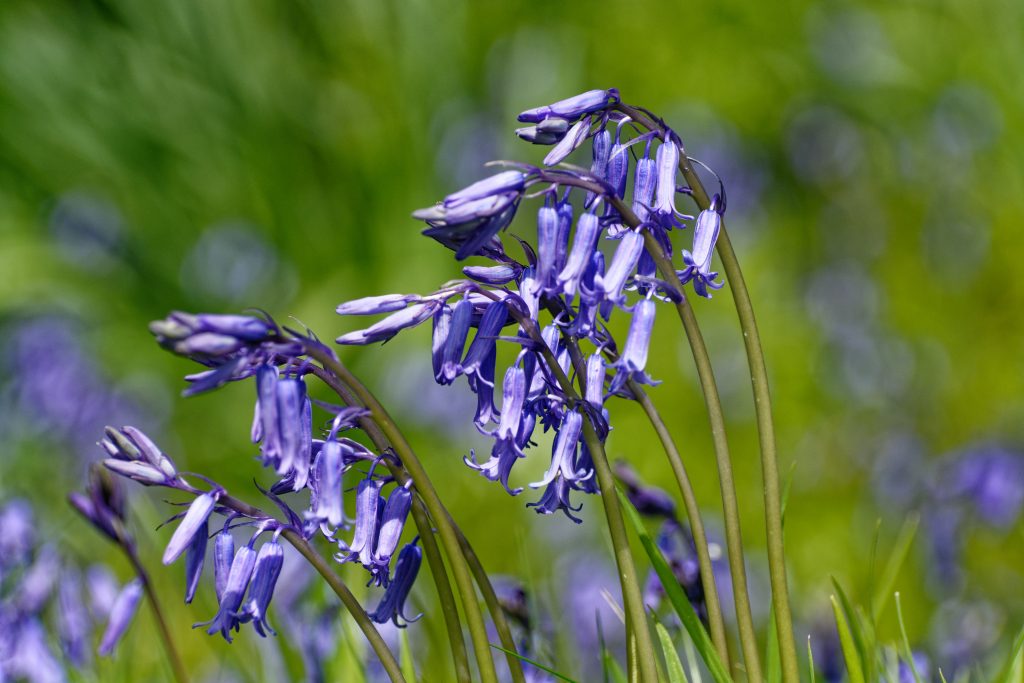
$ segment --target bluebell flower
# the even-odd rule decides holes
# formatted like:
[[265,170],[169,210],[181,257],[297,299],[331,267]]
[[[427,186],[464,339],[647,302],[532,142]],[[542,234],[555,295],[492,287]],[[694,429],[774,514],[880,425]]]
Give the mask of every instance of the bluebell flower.
[[108,656],[112,654],[116,646],[130,625],[134,617],[143,594],[143,585],[141,580],[137,578],[128,582],[121,590],[111,610],[107,626],[100,643],[99,654],[103,656]]
[[284,558],[283,550],[276,539],[263,544],[257,554],[247,597],[240,618],[242,622],[252,621],[255,629],[261,637],[266,637],[266,630],[275,635],[276,633],[267,620],[267,611],[272,598],[276,584],[283,568]]
[[388,294],[390,295],[371,296],[345,302],[337,306],[336,311],[339,315],[374,315],[394,312],[406,308],[410,303],[418,302],[422,299],[417,295],[408,295]]
[[557,118],[572,121],[584,115],[605,109],[619,101],[619,92],[615,89],[607,90],[593,90],[547,105],[523,111],[518,117],[519,121],[529,123],[538,123],[550,118]]
[[904,660],[900,660],[898,668],[898,683],[915,683],[918,679],[922,681],[927,681],[931,680],[931,664],[929,658],[923,653],[915,650],[911,655],[913,659],[913,668]]
[[595,250],[601,231],[600,221],[597,215],[592,212],[586,212],[579,217],[572,248],[564,267],[558,275],[557,282],[564,293],[570,296],[574,295]]
[[185,596],[184,600],[186,604],[192,603],[205,565],[206,552],[209,536],[209,524],[205,520],[194,536],[186,551],[185,572]]
[[17,587],[17,592],[14,598],[14,603],[17,609],[26,614],[34,614],[39,613],[52,594],[57,581],[60,568],[60,559],[53,545],[46,544],[39,549],[33,562],[24,572]]
[[461,260],[487,249],[490,241],[510,223],[514,215],[525,184],[526,175],[518,171],[507,171],[483,180],[449,196],[436,206],[414,212],[413,217],[428,223],[430,227],[422,233],[435,239],[456,252],[456,258]]
[[697,294],[704,297],[711,298],[707,288],[718,289],[723,287],[725,283],[714,281],[719,273],[710,271],[711,262],[721,225],[721,216],[717,210],[713,200],[711,208],[701,211],[696,220],[694,231],[693,248],[692,253],[683,249],[682,258],[686,268],[678,273],[680,281],[684,284],[692,280]]
[[348,333],[337,338],[336,343],[344,345],[364,345],[389,340],[402,330],[419,325],[433,316],[440,304],[435,301],[427,301],[427,302],[411,305],[390,315],[365,329]]
[[518,280],[522,274],[523,268],[520,264],[512,262],[495,266],[467,266],[462,269],[463,275],[477,282],[492,286],[503,286]]
[[434,376],[438,383],[444,385],[451,384],[462,372],[461,362],[472,319],[473,309],[473,303],[467,298],[463,298],[454,307],[449,328],[442,353],[440,376]]
[[145,485],[173,485],[177,478],[177,473],[173,464],[145,434],[131,426],[126,426],[120,431],[108,426],[105,430],[105,438],[99,443],[110,457],[103,461],[104,466],[116,473],[134,480]]
[[404,528],[412,503],[412,493],[405,486],[398,486],[392,491],[382,512],[374,552],[374,564],[385,567],[390,564],[391,557],[396,549]]
[[467,376],[474,391],[480,382],[489,382],[493,388],[494,367],[490,367],[490,379],[486,381],[482,375],[484,365],[496,349],[496,338],[510,319],[506,302],[502,300],[489,303],[478,325],[478,331],[466,354],[462,364],[462,371]]
[[333,527],[339,527],[344,520],[342,488],[342,479],[346,464],[342,446],[336,439],[328,438],[324,443],[317,455],[314,468],[316,484],[315,491],[316,498],[315,505],[311,504],[313,518],[319,521],[325,521]]
[[523,407],[526,396],[526,377],[523,369],[515,364],[506,371],[503,382],[503,397],[499,425],[493,433],[495,440],[490,459],[482,464],[476,463],[474,452],[464,461],[471,467],[479,471],[491,481],[499,481],[511,495],[517,495],[522,489],[510,489],[508,480],[512,467],[518,458],[525,457],[517,440],[523,418]]
[[[628,230],[623,234],[608,268],[601,281],[602,294],[609,303],[619,305],[623,303],[624,299],[622,291],[627,281],[634,273],[644,248],[644,237],[639,231]],[[610,314],[606,314],[602,317],[608,318]]]
[[655,218],[662,227],[670,228],[680,225],[675,204],[676,184],[676,176],[678,172],[679,149],[675,142],[671,139],[671,135],[667,135],[665,140],[657,149],[655,161],[656,171],[656,198],[653,206]]
[[542,292],[551,294],[555,292],[560,250],[565,252],[568,248],[567,241],[560,243],[559,213],[555,206],[547,202],[538,210],[537,229],[537,242],[538,248],[536,270],[536,282]]
[[614,468],[616,478],[623,484],[627,497],[641,515],[676,519],[676,508],[674,500],[667,492],[660,488],[643,484],[635,470],[625,461],[620,460],[615,463]]
[[527,503],[527,507],[533,507],[540,514],[551,514],[560,510],[571,520],[577,524],[582,523],[581,519],[571,513],[580,511],[582,505],[572,506],[570,498],[571,487],[569,482],[561,476],[556,476],[547,486],[540,499],[532,503]]
[[[695,611],[702,619],[706,619],[706,607],[699,565],[693,540],[688,529],[673,519],[666,519],[662,524],[656,539],[657,546],[668,563],[676,580],[683,589]],[[663,585],[652,569],[645,587],[644,603],[651,609],[657,609],[665,594]]]
[[591,122],[590,118],[583,118],[571,127],[562,139],[557,143],[545,157],[543,163],[548,166],[556,165],[560,163],[583,144],[589,135]]
[[217,534],[214,546],[214,573],[215,593],[219,603],[227,586],[232,564],[235,556],[234,539],[226,523],[221,532]]
[[582,430],[583,418],[581,414],[574,410],[566,410],[558,429],[553,446],[551,464],[540,481],[529,484],[531,488],[538,488],[548,485],[557,477],[561,477],[567,481],[574,482],[579,476],[575,469],[577,448]]
[[228,642],[232,642],[231,629],[237,630],[240,619],[239,611],[246,589],[249,584],[255,565],[257,554],[250,543],[240,548],[235,554],[230,566],[223,589],[218,599],[218,612],[211,620],[195,624],[193,628],[201,626],[209,626],[207,632],[210,636],[219,632]]
[[339,543],[340,553],[336,554],[335,559],[340,562],[358,561],[365,567],[374,569],[373,554],[380,523],[381,503],[380,490],[384,484],[378,479],[373,478],[372,473],[362,480],[357,487],[355,532],[351,544]]
[[441,383],[443,376],[443,368],[445,352],[447,347],[447,338],[450,331],[453,314],[453,310],[451,306],[443,304],[436,311],[433,316],[432,329],[432,345],[431,352],[433,373],[436,382]]
[[579,305],[577,313],[567,330],[570,335],[581,338],[587,338],[596,333],[596,320],[602,301],[602,291],[601,279],[605,273],[604,256],[602,252],[595,250],[579,284]]
[[418,538],[403,547],[399,554],[393,579],[388,586],[383,597],[377,607],[369,616],[373,621],[382,624],[392,621],[397,627],[402,628],[411,622],[418,620],[422,615],[418,615],[411,618],[404,614],[405,604],[416,578],[422,562],[422,551],[417,544]]
[[628,379],[632,379],[642,384],[651,384],[655,383],[644,373],[653,329],[656,310],[656,304],[649,299],[643,299],[635,305],[626,342],[621,355],[613,365],[617,371],[611,383],[609,390],[609,394],[615,394],[624,386]]
[[213,491],[201,494],[195,498],[173,534],[165,549],[162,560],[165,565],[171,564],[187,549],[191,546],[194,539],[197,535],[206,536],[208,532],[207,527],[207,521],[221,493],[218,488]]

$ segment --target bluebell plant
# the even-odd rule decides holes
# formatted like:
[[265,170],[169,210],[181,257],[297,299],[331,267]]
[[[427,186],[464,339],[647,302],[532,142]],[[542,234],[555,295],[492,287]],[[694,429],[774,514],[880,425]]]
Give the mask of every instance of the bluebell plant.
[[[633,680],[657,681],[655,650],[614,473],[606,453],[616,401],[637,402],[651,421],[672,465],[688,522],[684,526],[668,493],[642,485],[626,466],[617,468],[626,503],[666,521],[661,545],[669,556],[680,557],[677,575],[710,634],[707,656],[760,681],[760,656],[748,600],[739,524],[721,407],[707,352],[688,295],[709,298],[730,283],[744,332],[758,408],[773,602],[783,681],[798,681],[782,549],[781,513],[766,375],[746,290],[725,227],[726,195],[723,181],[709,198],[679,135],[653,113],[624,103],[617,89],[596,90],[520,113],[518,138],[550,149],[540,163],[496,161],[497,172],[413,213],[426,235],[455,253],[462,275],[424,293],[374,294],[341,302],[336,312],[345,318],[374,319],[335,338],[338,346],[379,344],[420,325],[431,327],[430,361],[434,380],[445,387],[463,383],[477,399],[471,427],[491,441],[488,453],[462,452],[466,465],[514,497],[531,491],[530,508],[543,515],[561,513],[578,524],[584,496],[600,497],[619,574],[630,649],[626,665]],[[457,681],[473,679],[462,627],[464,619],[480,681],[499,680],[479,592],[505,652],[510,677],[517,683],[528,680],[504,609],[478,557],[439,497],[423,462],[373,392],[343,364],[340,352],[308,330],[284,327],[267,314],[236,315],[174,312],[150,327],[159,345],[202,366],[187,378],[187,397],[236,382],[250,382],[256,402],[249,437],[269,480],[260,490],[273,513],[244,502],[208,475],[181,471],[154,441],[135,427],[108,428],[101,443],[107,471],[184,500],[163,554],[164,565],[184,560],[186,603],[202,590],[202,575],[211,573],[219,610],[198,626],[229,641],[248,623],[259,636],[274,635],[272,598],[283,568],[282,538],[316,568],[360,627],[391,680],[406,680],[376,625],[390,622],[402,628],[419,618],[408,602],[423,561],[429,564],[448,632]],[[695,358],[714,438],[742,658],[731,656],[703,525],[679,451],[645,388],[659,385],[648,369],[656,325],[665,309],[676,310]],[[360,566],[379,597],[369,610],[356,600],[327,559]],[[114,512],[79,497],[73,502],[100,531],[123,546],[128,542]],[[539,435],[552,433],[547,469],[537,481],[518,481],[517,463],[538,452]],[[536,207],[536,231],[510,232],[515,220],[531,204]],[[318,380],[335,393],[338,404],[311,399],[307,383]],[[589,166],[567,162],[589,141]],[[245,528],[252,534],[236,548],[232,530]],[[717,252],[725,278],[712,267]],[[131,592],[119,611],[130,612]]]

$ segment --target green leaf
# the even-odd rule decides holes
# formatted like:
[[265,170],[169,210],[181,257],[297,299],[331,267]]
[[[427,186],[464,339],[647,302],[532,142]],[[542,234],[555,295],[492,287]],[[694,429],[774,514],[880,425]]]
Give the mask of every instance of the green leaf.
[[901,636],[901,641],[903,648],[903,655],[907,663],[910,668],[916,683],[922,683],[920,676],[917,670],[903,618],[899,591],[894,594],[897,613],[897,618]]
[[671,603],[693,641],[700,655],[716,683],[731,683],[731,679],[716,652],[709,636],[668,564],[643,524],[638,513],[620,489],[616,489],[628,519],[652,563],[655,570]]
[[808,660],[809,678],[809,683],[816,683],[816,674],[810,636],[808,636],[807,643]]
[[876,588],[872,602],[872,612],[874,619],[878,619],[883,612],[889,598],[893,593],[896,580],[900,570],[908,555],[919,525],[919,516],[911,515],[903,525]]
[[865,680],[858,652],[842,609],[836,597],[832,595],[830,597],[837,629],[850,683],[865,683]]
[[574,679],[564,675],[551,668],[539,663],[534,660],[513,651],[504,648],[498,645],[492,643],[491,647],[500,651],[508,655],[511,655],[529,664],[534,667],[544,671],[554,676],[560,680],[570,683],[577,683]]
[[864,627],[858,613],[854,608],[841,585],[834,577],[830,577],[837,594],[845,616],[848,622],[856,651],[867,680],[873,680],[871,663],[874,652],[873,646],[869,648],[864,632]]
[[670,634],[663,624],[655,620],[655,627],[661,646],[667,669],[667,676],[670,683],[688,683],[682,662],[675,647]]
[[403,676],[411,683],[417,681],[414,663],[406,629],[401,629],[399,633],[400,647],[400,666]]
[[1024,648],[1024,629],[1016,637],[1008,658],[1004,664],[1000,675],[998,679],[1002,683],[1020,683],[1024,676],[1021,659]]

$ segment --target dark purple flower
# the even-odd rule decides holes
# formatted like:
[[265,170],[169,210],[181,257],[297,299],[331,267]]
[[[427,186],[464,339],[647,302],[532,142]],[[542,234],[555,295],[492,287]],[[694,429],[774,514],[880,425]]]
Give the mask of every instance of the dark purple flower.
[[[406,625],[419,619],[422,615],[410,618],[404,615],[405,603],[416,579],[422,560],[422,551],[417,544],[417,539],[403,547],[399,554],[395,570],[394,578],[388,586],[383,597],[375,610],[368,615],[373,621],[382,624],[392,621],[397,627],[402,628]],[[405,620],[404,624],[399,620]]]
[[676,519],[675,502],[667,492],[659,488],[643,484],[634,469],[624,461],[617,461],[614,468],[616,476],[625,488],[627,497],[640,514],[647,516],[662,517],[669,519]]
[[440,376],[434,376],[438,383],[444,385],[451,384],[462,372],[461,362],[473,314],[473,303],[467,298],[463,298],[454,306],[449,330],[446,336],[442,354]]
[[604,109],[618,102],[620,93],[615,89],[607,90],[593,90],[547,105],[527,110],[519,114],[518,120],[527,123],[538,123],[550,118],[559,118],[571,121],[581,116]]
[[263,544],[256,557],[248,594],[241,619],[245,621],[252,620],[255,629],[261,637],[266,637],[266,630],[275,635],[277,634],[267,621],[267,610],[271,601],[277,581],[282,571],[284,559],[283,549],[275,539]]
[[108,656],[112,654],[116,646],[128,628],[136,612],[143,593],[143,585],[141,580],[137,578],[128,582],[121,590],[112,608],[106,629],[102,637],[98,652],[103,656]]

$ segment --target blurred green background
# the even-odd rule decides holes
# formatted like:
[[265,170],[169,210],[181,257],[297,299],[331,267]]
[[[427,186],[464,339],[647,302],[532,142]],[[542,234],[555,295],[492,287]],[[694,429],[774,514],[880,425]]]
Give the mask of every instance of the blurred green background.
[[[792,483],[786,518],[788,554],[800,641],[827,617],[829,576],[837,576],[860,602],[869,596],[871,548],[877,527],[882,558],[908,515],[922,514],[922,531],[899,581],[911,642],[940,658],[949,629],[978,614],[979,653],[995,649],[1024,619],[1020,523],[989,525],[965,508],[955,540],[930,523],[935,488],[955,453],[981,443],[1024,443],[1024,286],[1013,277],[1024,254],[1024,100],[1017,75],[1024,60],[1024,5],[1017,2],[610,2],[172,2],[7,0],[0,7],[0,312],[5,350],[0,498],[30,497],[50,536],[85,560],[109,554],[123,579],[128,569],[62,502],[80,480],[105,422],[134,420],[150,431],[183,468],[207,473],[243,495],[260,476],[247,435],[253,391],[248,382],[188,401],[176,398],[190,365],[157,349],[145,325],[173,309],[231,312],[259,306],[283,321],[293,317],[328,340],[356,326],[332,313],[342,300],[383,292],[425,292],[460,273],[449,252],[421,236],[409,213],[486,173],[481,164],[500,157],[539,161],[543,153],[512,136],[516,112],[595,87],[619,87],[624,99],[664,115],[694,155],[719,171],[728,186],[730,228],[751,287],[771,372],[782,466]],[[473,407],[463,388],[434,388],[428,368],[429,331],[421,328],[377,349],[343,349],[343,357],[389,404],[413,437],[450,507],[492,571],[530,577],[552,610],[579,587],[572,574],[582,562],[609,562],[598,500],[586,499],[582,527],[523,508],[531,493],[512,499],[460,463],[462,455],[483,443],[469,424]],[[765,624],[767,600],[757,443],[746,365],[728,288],[709,301],[696,300],[725,400],[759,618]],[[717,486],[706,416],[688,351],[673,316],[659,319],[650,373],[665,382],[651,392],[679,442],[712,528],[718,527]],[[257,639],[244,632],[231,647],[184,626],[209,617],[215,605],[208,595],[188,609],[169,599],[191,666],[227,680],[264,680],[242,668]],[[647,480],[674,491],[669,471],[638,409],[614,402],[610,455],[629,459]],[[104,663],[99,680],[138,680],[164,675],[145,613],[113,663]],[[137,531],[165,594],[178,595],[181,569],[157,569],[165,532],[149,532],[168,511],[155,495],[136,495]],[[443,649],[425,649],[442,622],[425,583],[418,592],[428,615],[409,634],[432,667],[443,667]],[[542,448],[518,474],[523,482],[546,466]],[[528,236],[533,227],[526,211],[511,230]],[[897,635],[891,609],[881,624],[886,639]],[[953,554],[953,575],[939,566]],[[286,654],[290,676],[302,669]]]

